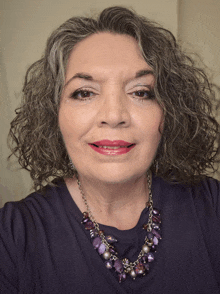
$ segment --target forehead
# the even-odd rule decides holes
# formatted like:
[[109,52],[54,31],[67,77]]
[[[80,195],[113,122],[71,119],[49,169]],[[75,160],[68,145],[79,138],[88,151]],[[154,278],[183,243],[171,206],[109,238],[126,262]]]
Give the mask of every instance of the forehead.
[[70,76],[79,71],[84,72],[88,72],[93,75],[93,74],[102,75],[102,78],[111,74],[123,76],[132,72],[136,72],[141,69],[151,69],[144,59],[142,55],[139,47],[137,41],[133,37],[126,35],[115,34],[106,32],[102,33],[93,34],[80,42],[75,46],[70,55],[68,61],[67,66],[66,77]]

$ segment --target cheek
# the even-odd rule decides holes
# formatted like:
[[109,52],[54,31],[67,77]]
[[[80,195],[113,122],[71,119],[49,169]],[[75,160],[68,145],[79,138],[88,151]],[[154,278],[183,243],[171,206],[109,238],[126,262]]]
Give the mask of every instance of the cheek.
[[68,107],[63,106],[61,105],[59,112],[59,117],[58,115],[59,123],[59,127],[66,145],[68,145],[68,141],[72,138],[77,136],[78,124],[74,112],[69,110]]
[[157,139],[158,138],[160,139],[163,128],[164,120],[163,110],[157,105],[154,107],[153,107],[147,111],[142,114],[140,119],[140,115],[139,117],[139,121],[138,123],[139,125],[139,129],[142,130],[143,135],[148,141],[150,137],[151,138],[153,139],[153,138]]
[[72,106],[64,104],[63,106],[61,105],[59,112],[59,126],[64,140],[66,145],[70,144],[77,144],[84,135],[90,130],[90,126],[92,125],[92,118],[87,111],[86,113],[82,110]]

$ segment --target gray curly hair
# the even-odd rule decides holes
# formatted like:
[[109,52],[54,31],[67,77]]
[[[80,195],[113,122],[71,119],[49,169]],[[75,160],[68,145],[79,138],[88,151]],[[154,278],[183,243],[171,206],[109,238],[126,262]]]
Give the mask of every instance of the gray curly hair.
[[164,110],[165,118],[163,134],[156,156],[157,167],[153,163],[151,170],[161,177],[168,181],[189,184],[193,184],[199,181],[206,175],[207,169],[214,169],[214,162],[219,154],[219,125],[212,114],[211,102],[214,97],[214,93],[203,70],[196,68],[193,60],[182,52],[172,33],[149,20],[124,7],[111,7],[103,10],[97,18],[77,17],[70,18],[51,34],[47,42],[45,53],[42,58],[29,67],[27,71],[24,84],[22,105],[16,111],[16,117],[11,123],[11,127],[9,135],[9,144],[13,154],[18,157],[19,164],[29,171],[34,183],[35,189],[42,188],[45,182],[52,184],[52,179],[60,177],[68,177],[78,173],[71,167],[69,157],[66,150],[58,124],[58,115],[60,98],[63,87],[66,67],[70,53],[76,44],[90,35],[100,32],[110,32],[120,34],[126,34],[136,39],[145,60],[153,68],[155,75],[155,95],[158,102]]

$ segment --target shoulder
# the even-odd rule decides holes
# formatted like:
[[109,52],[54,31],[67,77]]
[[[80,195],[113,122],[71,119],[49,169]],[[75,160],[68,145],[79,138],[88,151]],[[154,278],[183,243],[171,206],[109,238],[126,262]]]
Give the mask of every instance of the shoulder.
[[207,210],[214,210],[216,214],[220,217],[220,182],[217,180],[213,178],[207,177],[197,185],[191,187],[191,191],[195,204],[200,208],[202,204],[206,209]]
[[180,206],[189,207],[189,206],[197,211],[202,212],[207,211],[207,215],[211,211],[220,218],[220,182],[217,180],[210,177],[205,178],[197,184],[190,186],[185,185],[176,183],[170,183],[165,181],[161,178],[154,176],[153,181],[153,190],[160,195],[159,201],[171,206],[180,207]]
[[179,192],[185,194],[190,194],[195,198],[199,197],[204,197],[209,199],[213,202],[213,206],[214,206],[218,203],[220,195],[220,182],[216,179],[209,177],[205,177],[203,180],[198,183],[194,185],[189,186],[181,184],[175,183],[169,183],[160,178],[155,178],[158,184],[164,189],[171,192],[172,194],[172,191]]
[[42,191],[37,191],[30,194],[24,198],[18,201],[16,201],[6,202],[4,206],[0,209],[0,213],[10,212],[12,209],[17,210],[27,207],[35,206],[37,209],[37,206],[41,205],[45,205],[46,203],[51,201],[55,198],[61,193],[65,186],[64,181],[60,180],[58,181],[54,181],[54,185],[48,185],[44,187]]
[[7,202],[0,210],[0,236],[4,236],[6,238],[11,238],[15,244],[19,244],[19,241],[21,241],[21,237],[24,233],[27,227],[35,227],[38,222],[47,216],[49,216],[60,203],[61,199],[61,195],[64,190],[65,192],[65,185],[63,181],[57,181],[55,186],[51,186],[47,185],[42,192],[36,192],[32,193],[25,198],[19,201]]

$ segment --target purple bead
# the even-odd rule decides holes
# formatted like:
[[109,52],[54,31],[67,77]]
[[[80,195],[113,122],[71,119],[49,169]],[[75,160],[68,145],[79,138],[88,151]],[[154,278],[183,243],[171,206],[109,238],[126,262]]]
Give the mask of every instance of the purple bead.
[[154,261],[154,254],[151,252],[150,252],[146,255],[148,255],[148,262],[150,262]]
[[98,251],[101,256],[104,252],[105,252],[106,248],[105,244],[101,243],[99,247],[98,246]]
[[149,255],[145,254],[144,255],[142,258],[142,262],[144,263],[148,262],[148,256]]
[[86,221],[85,228],[87,230],[89,230],[94,229],[94,225],[92,221],[90,219],[87,223]]
[[113,244],[111,243],[117,242],[117,239],[114,237],[110,235],[109,235],[105,237],[108,243]]
[[146,263],[147,264],[144,264],[146,272],[147,271],[149,271],[150,267],[148,263]]
[[102,242],[101,238],[98,236],[99,237],[95,237],[92,243],[94,248],[94,249],[98,249],[100,246]]
[[124,280],[126,279],[126,273],[123,272],[118,274],[119,282],[120,283]]
[[114,248],[110,247],[109,250],[110,253],[117,255],[117,252]]
[[152,232],[147,232],[147,237],[149,240],[153,239],[154,236]]
[[83,218],[82,223],[84,223],[84,224],[90,220],[89,218]]
[[135,273],[140,275],[143,274],[144,274],[145,270],[144,264],[140,262],[135,266]]
[[156,229],[154,230],[159,230],[160,228],[159,224],[153,223],[152,224],[152,228]]
[[123,272],[123,265],[121,260],[117,259],[116,261],[115,259],[114,265],[116,272],[121,273]]
[[153,235],[157,237],[157,239],[161,239],[161,235],[154,229],[152,229],[152,233],[155,234]]
[[106,262],[105,260],[105,264],[106,268],[111,269],[112,269],[113,265],[112,266],[112,261],[111,260],[107,260]]
[[154,236],[153,240],[153,244],[156,245],[158,245],[159,241],[158,241],[157,237]]
[[159,211],[160,210],[154,209],[153,210],[153,214],[155,215],[159,215],[160,214]]
[[161,218],[160,215],[153,215],[152,217],[152,221],[157,224],[159,224],[161,222]]

